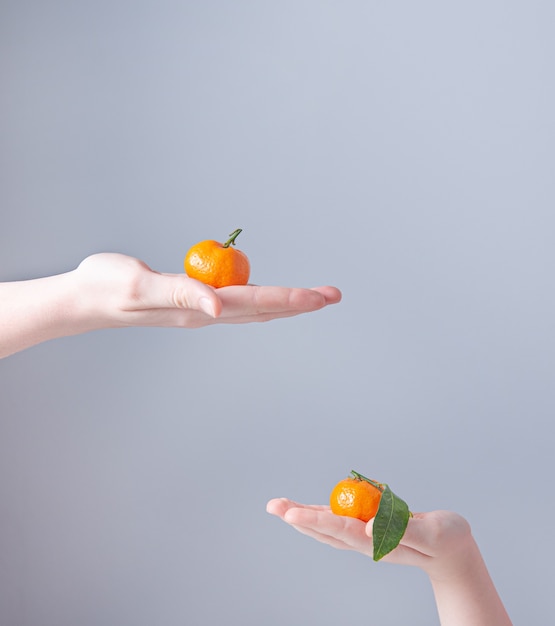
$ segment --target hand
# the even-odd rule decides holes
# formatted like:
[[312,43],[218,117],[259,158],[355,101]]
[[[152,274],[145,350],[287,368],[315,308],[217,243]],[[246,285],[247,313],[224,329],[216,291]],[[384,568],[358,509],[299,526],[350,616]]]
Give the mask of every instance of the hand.
[[100,329],[136,326],[195,328],[220,323],[232,324],[267,321],[314,311],[341,300],[341,292],[332,286],[310,289],[280,287],[246,286],[228,287],[216,290],[183,274],[164,274],[154,271],[140,260],[120,254],[104,253],[89,256],[74,270],[63,274],[30,280],[0,283],[0,359],[45,341]]
[[83,315],[89,317],[93,326],[115,327],[126,326],[161,326],[195,328],[218,323],[232,324],[254,322],[263,322],[318,310],[329,304],[338,303],[342,297],[340,291],[332,286],[310,289],[248,285],[227,287],[216,290],[183,274],[163,274],[152,270],[143,262],[135,258],[113,253],[104,253],[91,256],[84,260],[73,273],[80,293],[80,304]]
[[[382,559],[383,561],[420,567],[430,577],[441,626],[513,626],[511,621],[495,588],[477,545],[472,536],[469,525],[460,515],[449,511],[434,511],[427,513],[416,513],[409,521],[404,535],[399,545]],[[279,517],[299,531],[323,543],[339,549],[355,550],[369,556],[373,555],[372,536],[373,519],[366,523],[353,518],[338,516],[332,513],[327,505],[305,505],[283,498],[271,500],[266,507],[268,512]]]
[[[446,576],[454,572],[455,567],[460,565],[472,541],[470,527],[466,520],[456,513],[448,511],[435,511],[427,513],[415,513],[410,519],[404,535],[399,545],[381,560],[388,562],[420,567],[431,576]],[[333,514],[327,505],[303,505],[284,498],[271,500],[266,507],[268,512],[279,517],[300,532],[335,548],[356,551],[372,557],[373,553],[372,534],[373,519],[366,523],[357,519]]]

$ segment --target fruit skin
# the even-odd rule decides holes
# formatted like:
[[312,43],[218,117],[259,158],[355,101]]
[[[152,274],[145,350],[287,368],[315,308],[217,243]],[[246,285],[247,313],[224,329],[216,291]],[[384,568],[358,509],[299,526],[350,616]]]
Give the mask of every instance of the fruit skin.
[[241,229],[237,229],[230,235],[230,239],[223,244],[213,240],[204,240],[192,246],[187,253],[184,260],[184,268],[187,275],[215,288],[236,285],[247,285],[250,274],[250,263],[247,256],[241,251],[232,247]]
[[353,517],[366,522],[376,516],[382,495],[382,491],[366,480],[355,477],[349,477],[340,481],[333,489],[330,495],[330,507],[332,512],[337,515]]

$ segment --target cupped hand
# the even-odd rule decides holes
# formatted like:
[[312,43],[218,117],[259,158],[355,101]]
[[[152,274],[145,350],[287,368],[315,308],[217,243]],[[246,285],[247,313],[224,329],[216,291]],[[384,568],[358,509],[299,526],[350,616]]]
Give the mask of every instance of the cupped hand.
[[75,280],[79,296],[78,301],[82,316],[86,318],[92,327],[155,326],[195,328],[221,323],[234,324],[268,321],[315,311],[341,300],[341,292],[334,287],[326,286],[312,289],[248,285],[214,289],[183,274],[166,274],[154,271],[144,262],[132,257],[115,253],[99,253],[86,258],[72,273]]
[[[455,512],[439,510],[426,513],[417,513],[410,518],[404,535],[399,545],[382,559],[383,561],[419,567],[427,573],[431,581],[437,606],[440,623],[444,626],[512,626],[512,622],[497,592],[466,520]],[[299,531],[323,543],[339,549],[355,550],[369,556],[373,555],[372,536],[373,519],[366,523],[353,518],[337,516],[326,506],[301,504],[282,498],[271,500],[267,505],[268,512],[279,517]]]
[[[463,517],[454,512],[441,510],[424,513],[416,513],[410,518],[404,535],[399,545],[381,560],[383,561],[419,567],[432,576],[445,576],[456,573],[463,564],[465,551],[473,543],[469,525]],[[300,504],[285,498],[268,501],[267,509],[269,513],[277,516],[300,532],[334,548],[354,551],[373,557],[372,531],[373,519],[366,523],[354,518],[335,515],[330,510],[329,506]]]

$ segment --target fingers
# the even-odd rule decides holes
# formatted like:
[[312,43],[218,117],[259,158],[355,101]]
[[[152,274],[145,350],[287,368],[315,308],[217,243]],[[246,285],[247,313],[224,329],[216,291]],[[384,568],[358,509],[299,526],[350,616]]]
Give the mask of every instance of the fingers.
[[267,512],[278,516],[298,531],[321,542],[338,549],[355,550],[368,555],[372,555],[372,543],[365,533],[365,524],[357,519],[335,515],[330,511],[328,506],[318,505],[302,505],[286,499],[276,499],[270,501],[267,506]]
[[330,304],[335,304],[341,300],[342,294],[336,287],[326,286],[312,289],[251,285],[226,287],[215,290],[211,287],[184,275],[149,273],[142,279],[141,290],[142,301],[145,308],[164,308],[195,309],[203,312],[223,323],[242,323],[254,321],[267,321],[278,318],[287,317],[318,310]]
[[333,287],[322,287],[315,289],[247,285],[221,288],[216,291],[222,302],[222,322],[233,323],[242,323],[250,321],[257,321],[261,322],[273,319],[287,317],[318,310],[330,304],[339,302],[341,298],[341,292]]
[[271,514],[283,518],[288,509],[295,505],[293,502],[284,498],[277,498],[270,500],[267,504],[266,511]]
[[342,294],[340,290],[335,287],[331,286],[324,286],[312,288],[312,291],[315,291],[319,293],[324,297],[326,301],[326,305],[335,304],[340,302],[342,298]]
[[266,508],[267,512],[282,518],[289,509],[297,508],[301,508],[313,510],[325,511],[329,510],[329,506],[323,505],[311,505],[301,504],[285,498],[277,498],[269,501]]
[[[299,532],[316,540],[337,549],[354,550],[371,557],[373,556],[372,530],[373,520],[366,524],[359,520],[348,517],[334,515],[326,505],[308,505],[300,504],[285,498],[270,500],[267,505],[268,512],[279,517]],[[426,540],[426,529],[421,526],[422,520],[415,513],[415,517],[410,519],[405,535],[397,548],[383,558],[386,562],[423,567],[431,557],[419,551],[415,546],[423,546]]]
[[333,548],[343,550],[357,550],[357,548],[337,537],[331,535],[327,535],[312,528],[290,524],[293,528],[302,534],[318,541]]

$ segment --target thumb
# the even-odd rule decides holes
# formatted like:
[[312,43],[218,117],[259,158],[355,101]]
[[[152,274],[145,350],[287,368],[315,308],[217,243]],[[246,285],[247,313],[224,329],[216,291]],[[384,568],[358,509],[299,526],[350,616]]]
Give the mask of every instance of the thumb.
[[152,272],[143,282],[141,290],[141,302],[145,308],[170,308],[196,310],[200,311],[212,317],[218,317],[222,309],[222,302],[213,288],[199,281],[180,274],[163,274]]

